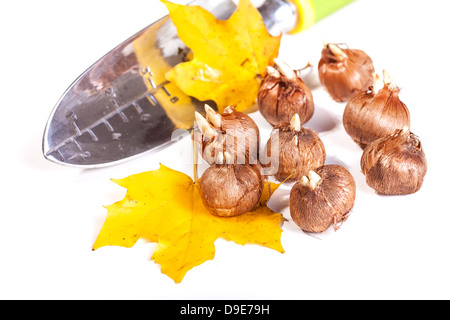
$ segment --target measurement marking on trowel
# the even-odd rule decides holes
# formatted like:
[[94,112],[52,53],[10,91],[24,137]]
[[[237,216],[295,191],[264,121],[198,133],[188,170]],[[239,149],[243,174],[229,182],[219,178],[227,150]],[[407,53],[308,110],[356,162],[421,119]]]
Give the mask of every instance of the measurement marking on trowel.
[[70,111],[66,116],[67,119],[70,119],[72,125],[76,132],[79,133],[81,132],[76,122],[78,119],[78,118],[74,111]]
[[156,89],[157,88],[156,84],[153,80],[152,78],[148,78],[148,80],[153,89]]
[[74,128],[77,133],[80,133],[81,131],[78,126],[75,122],[76,121],[72,121],[72,124]]
[[[67,117],[71,120],[72,125],[73,125],[76,132],[75,134],[63,140],[63,141],[47,151],[45,155],[49,155],[54,152],[58,154],[62,161],[66,160],[59,149],[60,149],[68,144],[72,143],[81,136],[86,133],[88,133],[94,142],[98,142],[99,138],[95,135],[92,129],[103,123],[107,127],[110,132],[114,132],[114,129],[109,122],[109,119],[118,114],[123,114],[123,111],[132,106],[135,108],[135,103],[140,100],[146,97],[153,100],[152,102],[158,103],[156,99],[148,91],[137,97],[134,101],[119,107],[107,114],[103,117],[96,121],[88,127],[81,130],[76,124],[73,119],[78,119],[72,110]],[[91,155],[88,153],[84,153],[82,157],[84,159],[89,157]]]
[[90,152],[86,151],[83,153],[78,153],[71,156],[68,160],[72,160],[78,157],[81,157],[84,161],[87,157],[88,159],[91,155]]
[[[131,102],[121,106],[116,99],[117,95],[112,87],[106,89],[104,93],[108,99],[113,105],[115,110],[113,110],[96,121],[93,124],[86,128],[82,129],[76,124],[78,118],[74,111],[70,111],[66,117],[74,128],[75,134],[63,140],[63,141],[47,151],[45,156],[47,156],[55,152],[62,162],[66,161],[60,149],[65,146],[72,143],[79,152],[78,154],[67,159],[70,160],[77,156],[83,159],[89,158],[91,155],[88,151],[82,152],[81,145],[75,140],[87,132],[93,142],[97,142],[101,139],[91,130],[103,123],[106,127],[108,131],[114,134],[115,130],[109,121],[109,119],[118,114],[124,123],[129,123],[130,121],[123,111],[132,106],[140,116],[140,120],[147,123],[151,117],[151,115],[145,112],[138,102],[146,97],[153,107],[161,106],[154,95],[157,90],[162,89],[168,97],[173,97],[169,100],[173,103],[179,100],[176,96],[172,96],[165,86],[170,82],[165,81],[158,85],[150,78],[153,74],[149,67],[140,70],[151,83],[152,89],[143,93]],[[114,140],[118,140],[121,136],[118,134],[112,136]]]
[[80,152],[83,151],[83,150],[80,144],[74,139],[71,140],[71,141],[74,145]]
[[149,100],[153,106],[157,106],[158,105],[158,101],[157,100],[154,96],[153,94],[149,93],[148,95],[147,93],[147,98],[148,96]]
[[109,132],[114,132],[114,128],[112,126],[109,122],[109,121],[105,119],[104,121],[103,119],[103,122]]
[[93,142],[98,142],[99,140],[98,138],[91,129],[88,129],[86,130],[87,132],[90,136]]
[[[65,160],[65,159],[60,150],[55,151],[57,152],[58,156],[59,156],[61,161],[64,162]],[[47,156],[49,154],[48,152]]]
[[143,113],[143,110],[140,105],[136,102],[132,103],[137,113],[140,115]]
[[[70,142],[72,143],[79,152],[71,156],[68,160],[72,160],[78,157],[80,157],[83,159],[89,158],[91,154],[87,151],[84,151],[83,153],[83,149],[79,143],[74,139],[73,138]],[[61,160],[64,161],[64,158],[60,151],[58,150],[57,152],[60,156]]]
[[149,66],[145,67],[147,68],[142,68],[141,71],[142,75],[146,77],[150,85],[154,90],[155,88],[156,90],[157,86],[155,82],[152,78],[154,74]]
[[148,74],[151,76],[153,76],[153,72],[152,72],[150,67],[148,65],[146,68],[142,68],[141,71],[141,72],[143,75]]
[[105,94],[113,104],[115,107],[117,111],[123,122],[128,123],[129,121],[125,114],[121,111],[121,109],[120,105],[117,101],[116,98],[116,94],[113,88],[111,87],[105,90]]
[[165,86],[162,86],[163,91],[170,97],[171,95],[169,91],[167,90]]

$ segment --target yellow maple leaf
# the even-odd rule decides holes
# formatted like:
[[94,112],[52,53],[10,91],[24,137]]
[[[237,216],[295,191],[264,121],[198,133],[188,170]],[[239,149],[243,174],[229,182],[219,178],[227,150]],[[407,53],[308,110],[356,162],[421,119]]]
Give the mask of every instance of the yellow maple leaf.
[[[278,184],[265,184],[265,188],[259,204],[254,210],[239,216],[230,218],[218,217],[210,214],[203,204],[196,184],[189,176],[161,165],[158,170],[132,175],[126,178],[112,181],[127,189],[124,199],[106,207],[108,212],[105,222],[93,246],[94,250],[104,246],[115,246],[132,247],[139,238],[158,243],[151,259],[161,265],[161,271],[178,283],[181,282],[187,271],[214,257],[215,251],[214,241],[220,237],[241,244],[258,244],[284,253],[281,243],[281,229],[282,215],[271,211],[266,205],[271,194],[278,188]],[[271,192],[267,191],[270,185]]]
[[275,38],[269,34],[259,12],[249,0],[240,0],[237,9],[228,20],[218,20],[209,12],[200,7],[175,4],[165,0],[161,0],[168,9],[172,20],[177,28],[178,36],[193,52],[193,60],[176,65],[166,75],[166,79],[173,82],[185,93],[202,101],[209,100],[215,101],[221,113],[228,105],[236,105],[237,110],[242,111],[253,106],[261,83],[261,75],[265,75],[265,68],[273,63],[273,58],[277,58],[281,39],[281,35]]

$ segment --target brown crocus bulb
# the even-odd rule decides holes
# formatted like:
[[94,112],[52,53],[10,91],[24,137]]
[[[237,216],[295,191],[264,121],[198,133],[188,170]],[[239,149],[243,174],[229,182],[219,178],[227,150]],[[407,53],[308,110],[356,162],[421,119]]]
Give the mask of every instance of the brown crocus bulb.
[[236,164],[232,165],[224,164],[214,164],[207,168],[199,180],[199,191],[204,205],[211,213],[217,216],[230,217],[240,215],[253,209],[258,203],[262,194],[264,181],[258,165],[242,165]]
[[366,183],[379,194],[390,195],[398,195],[411,194],[416,192],[421,188],[424,177],[427,171],[427,164],[425,156],[420,140],[406,127],[404,127],[387,136],[374,141],[365,147],[361,160],[361,169],[366,178]]
[[314,103],[311,91],[300,77],[300,71],[291,69],[288,65],[278,59],[274,59],[275,65],[274,67],[267,66],[267,74],[260,87],[257,99],[259,111],[262,115],[273,127],[283,122],[289,122],[294,114],[298,114],[302,123],[306,123],[313,116],[314,110]]
[[362,90],[366,90],[372,84],[373,78],[374,68],[372,60],[364,51],[356,49],[349,49],[341,48],[334,44],[328,43],[323,47],[321,58],[318,65],[319,80],[334,100],[340,102],[345,102],[349,100]]
[[[198,112],[195,113],[196,121],[200,134],[195,136],[195,140],[201,148],[202,156],[209,164],[237,163],[242,164],[256,164],[258,159],[260,136],[258,127],[252,118],[245,113],[236,111],[233,106],[228,107],[220,114],[213,110],[209,105],[205,105],[206,119]],[[223,157],[225,151],[228,156],[228,160]]]
[[290,123],[284,122],[273,128],[271,136],[267,142],[263,157],[267,157],[264,164],[264,168],[269,166],[275,170],[274,176],[276,180],[290,182],[299,180],[311,170],[324,165],[326,154],[324,145],[317,132],[309,128],[302,127],[299,115],[295,114],[292,118]]
[[301,229],[307,232],[314,232],[319,233],[324,231],[333,225],[335,232],[347,218],[350,211],[353,207],[355,200],[355,193],[356,191],[355,182],[351,174],[344,167],[337,165],[325,165],[310,172],[294,185],[290,194],[290,213],[293,220]]
[[343,124],[346,131],[354,141],[363,148],[370,142],[382,137],[386,136],[395,130],[406,126],[410,127],[410,114],[408,108],[399,98],[400,88],[392,83],[390,75],[384,70],[382,79],[377,75],[374,76],[375,80],[373,86],[357,95],[348,102],[343,113]]

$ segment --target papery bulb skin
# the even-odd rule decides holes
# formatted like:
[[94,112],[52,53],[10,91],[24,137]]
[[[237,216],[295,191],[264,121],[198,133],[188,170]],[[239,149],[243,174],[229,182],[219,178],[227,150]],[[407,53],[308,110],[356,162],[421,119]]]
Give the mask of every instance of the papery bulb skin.
[[319,80],[334,100],[338,102],[347,102],[361,91],[366,89],[372,85],[373,79],[374,68],[372,60],[364,51],[357,49],[351,49],[341,48],[334,44],[327,44],[323,47],[321,58],[318,65]]
[[273,175],[275,179],[281,182],[291,182],[299,180],[310,171],[324,165],[326,157],[326,153],[324,145],[317,132],[309,128],[302,127],[299,120],[299,117],[296,113],[289,123],[282,122],[281,124],[274,127],[271,136],[267,142],[263,156],[266,160],[264,162],[266,167],[272,167],[276,171]]
[[333,226],[336,232],[344,221],[345,222],[351,209],[353,208],[356,196],[356,186],[352,175],[344,168],[338,165],[325,165],[310,172],[294,185],[290,194],[290,213],[291,217],[297,226],[304,231],[309,232],[321,233]]
[[[209,106],[205,104],[206,118],[197,112],[195,113],[198,130],[198,134],[194,136],[198,146],[201,151],[202,157],[210,164],[236,163],[241,164],[256,164],[258,159],[260,140],[260,134],[258,126],[252,118],[245,113],[237,111],[231,106],[225,108],[222,114],[217,113]],[[228,155],[228,160],[223,157],[224,153]]]
[[258,203],[262,194],[264,184],[264,180],[258,165],[220,164],[213,164],[204,172],[199,180],[199,190],[204,206],[214,215],[224,217],[230,217],[237,216],[252,210]]
[[343,117],[343,124],[346,131],[351,138],[363,148],[369,143],[377,139],[385,136],[391,133],[396,129],[410,126],[410,113],[406,105],[400,100],[399,96],[400,88],[390,82],[390,78],[385,71],[384,80],[380,80],[376,75],[374,85],[366,91],[363,91],[348,102],[344,110]]
[[312,93],[305,83],[300,77],[300,71],[291,69],[284,63],[276,59],[275,67],[268,67],[268,72],[262,83],[257,97],[258,107],[261,114],[273,127],[283,122],[289,122],[294,115],[298,114],[302,123],[305,123],[310,120],[314,113],[314,103]]
[[370,143],[364,150],[361,159],[361,167],[362,171],[365,176],[367,184],[379,194],[386,195],[403,195],[415,193],[420,189],[427,171],[427,161],[420,141],[406,126],[405,128],[396,130],[391,134]]

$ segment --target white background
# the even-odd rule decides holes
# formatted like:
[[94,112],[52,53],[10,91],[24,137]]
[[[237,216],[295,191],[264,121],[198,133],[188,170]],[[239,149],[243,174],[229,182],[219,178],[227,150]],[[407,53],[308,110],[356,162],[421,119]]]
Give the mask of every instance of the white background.
[[[357,186],[357,198],[352,214],[340,230],[315,237],[303,233],[293,224],[287,213],[281,240],[286,253],[251,245],[241,246],[222,240],[216,241],[216,257],[189,271],[181,284],[176,284],[160,271],[160,266],[149,260],[156,245],[140,242],[130,249],[109,247],[93,252],[91,247],[105,219],[106,211],[103,207],[121,199],[126,191],[108,180],[158,168],[158,162],[192,175],[189,140],[185,140],[156,154],[149,155],[109,168],[84,170],[60,166],[44,160],[41,150],[41,140],[47,118],[60,96],[78,75],[109,50],[166,13],[165,7],[157,0],[96,0],[60,1],[43,0],[39,1],[12,1],[3,5],[0,14],[1,49],[0,54],[1,126],[2,147],[0,225],[0,298],[5,299],[417,299],[450,299],[450,248],[447,153],[449,108],[449,58],[448,33],[450,26],[446,1],[359,0],[317,24],[307,32],[283,38],[279,57],[295,68],[302,68],[308,61],[317,66],[323,40],[347,43],[349,47],[363,49],[373,58],[377,71],[387,69],[402,88],[401,98],[409,107],[412,118],[411,130],[421,138],[428,161],[428,172],[422,188],[418,193],[406,196],[378,196],[366,185],[359,167],[361,151],[343,131],[341,117],[345,105],[333,102],[320,86],[313,89],[317,112],[307,125],[319,131],[328,153],[328,162],[345,165],[354,176]],[[263,140],[267,139],[270,127],[259,114],[253,114],[262,132]],[[286,200],[286,191],[281,190],[274,206],[277,210]]]

